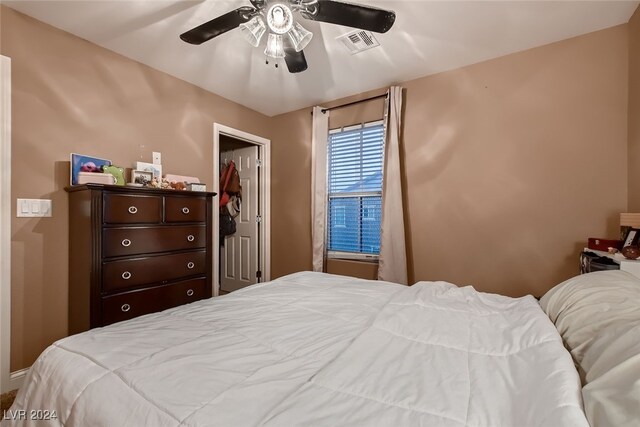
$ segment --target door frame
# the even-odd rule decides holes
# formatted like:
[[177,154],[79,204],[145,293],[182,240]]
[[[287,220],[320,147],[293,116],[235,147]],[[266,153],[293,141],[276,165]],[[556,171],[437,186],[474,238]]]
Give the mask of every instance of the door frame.
[[[271,280],[271,189],[270,181],[271,140],[223,125],[215,122],[213,128],[213,191],[219,192],[219,184],[220,134],[226,135],[249,143],[258,146],[260,159],[262,163],[259,169],[260,184],[258,190],[260,194],[259,210],[261,217],[261,223],[259,228],[260,250],[260,262],[262,274],[261,282]],[[215,210],[213,217],[213,293],[214,297],[219,295],[220,285],[219,281],[220,269],[219,261],[220,257],[219,234],[219,216]],[[218,206],[219,194],[214,197],[214,210]]]
[[20,387],[27,369],[14,372],[10,372],[11,346],[11,214],[11,85],[11,58],[0,55],[0,190],[0,393],[4,393]]

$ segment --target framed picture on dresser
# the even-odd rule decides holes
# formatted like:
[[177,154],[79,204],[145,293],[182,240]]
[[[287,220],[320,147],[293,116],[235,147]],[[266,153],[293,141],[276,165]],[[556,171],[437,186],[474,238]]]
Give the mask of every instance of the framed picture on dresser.
[[161,183],[162,177],[162,166],[160,165],[150,163],[140,162],[136,162],[136,171],[151,172],[156,179]]
[[95,173],[102,173],[102,166],[108,166],[112,165],[111,160],[74,153],[70,153],[70,185],[79,185],[78,179],[80,172]]
[[153,176],[152,172],[136,170],[131,170],[131,183],[137,184],[142,186],[146,186],[150,184],[152,180]]

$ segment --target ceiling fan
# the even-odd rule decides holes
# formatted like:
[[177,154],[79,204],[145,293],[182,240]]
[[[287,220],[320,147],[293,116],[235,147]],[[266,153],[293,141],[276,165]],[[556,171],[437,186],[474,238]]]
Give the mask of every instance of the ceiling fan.
[[181,40],[191,44],[198,45],[233,29],[240,27],[246,38],[255,48],[259,45],[263,35],[268,32],[267,44],[264,53],[271,58],[284,58],[289,72],[298,73],[307,69],[307,63],[303,50],[311,40],[313,34],[294,19],[294,12],[298,12],[305,19],[347,26],[380,33],[386,33],[395,22],[395,12],[372,7],[340,2],[331,0],[250,0],[253,7],[243,6],[202,24],[180,35]]

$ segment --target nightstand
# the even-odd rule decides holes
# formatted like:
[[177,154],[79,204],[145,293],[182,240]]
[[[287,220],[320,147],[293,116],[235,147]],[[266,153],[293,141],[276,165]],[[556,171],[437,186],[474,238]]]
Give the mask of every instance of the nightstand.
[[628,272],[639,278],[640,278],[640,259],[636,260],[630,260],[625,258],[621,253],[611,254],[607,252],[585,248],[584,247],[584,251],[592,252],[600,256],[606,257],[614,261],[620,266],[620,270]]

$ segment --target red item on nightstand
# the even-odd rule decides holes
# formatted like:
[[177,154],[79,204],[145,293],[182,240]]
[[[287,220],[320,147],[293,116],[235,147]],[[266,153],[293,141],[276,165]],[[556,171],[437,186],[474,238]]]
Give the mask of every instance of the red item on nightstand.
[[594,250],[607,251],[610,246],[619,250],[622,249],[623,242],[620,240],[607,239],[599,238],[588,238],[588,248]]

